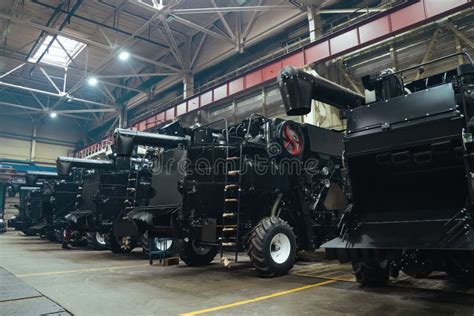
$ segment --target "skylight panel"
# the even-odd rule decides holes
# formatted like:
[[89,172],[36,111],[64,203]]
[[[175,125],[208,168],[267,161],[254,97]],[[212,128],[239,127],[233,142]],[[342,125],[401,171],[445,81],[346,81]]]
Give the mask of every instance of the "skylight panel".
[[49,43],[55,38],[51,35],[48,35],[43,41],[42,43],[31,58],[30,57],[28,61],[36,63],[46,50],[46,52],[39,62],[43,63],[65,68],[72,62],[72,58],[74,60],[87,45],[72,39],[58,35],[54,41],[48,49]]

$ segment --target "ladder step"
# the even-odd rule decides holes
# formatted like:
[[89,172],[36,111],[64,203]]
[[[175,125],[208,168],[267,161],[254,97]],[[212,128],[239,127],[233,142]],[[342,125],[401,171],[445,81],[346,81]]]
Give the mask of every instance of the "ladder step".
[[241,185],[237,184],[227,184],[229,185],[225,185],[225,190],[232,188],[237,188]]
[[236,216],[236,213],[226,212],[225,214],[224,212],[222,216],[225,218],[228,217],[232,217]]
[[224,242],[223,241],[222,246],[227,247],[233,247],[237,245],[237,243],[233,242]]
[[228,174],[230,176],[235,176],[239,174],[240,172],[240,170],[231,170],[233,171],[229,171]]
[[225,202],[237,202],[240,200],[233,198],[227,198],[226,197]]
[[227,157],[227,160],[237,160],[240,158],[236,156],[234,157]]

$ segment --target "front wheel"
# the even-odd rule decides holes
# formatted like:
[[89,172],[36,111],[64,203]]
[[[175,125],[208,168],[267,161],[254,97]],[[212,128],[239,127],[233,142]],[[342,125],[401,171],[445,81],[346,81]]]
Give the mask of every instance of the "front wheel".
[[249,240],[248,252],[252,264],[259,273],[265,276],[271,277],[286,274],[293,266],[295,261],[297,248],[296,237],[292,229],[287,222],[278,217],[268,217],[261,220],[255,228]]
[[209,265],[217,254],[217,248],[209,246],[202,246],[197,244],[193,241],[186,242],[181,239],[178,242],[178,248],[180,257],[187,265],[192,266],[202,266]]
[[369,261],[353,262],[352,265],[354,273],[356,277],[357,282],[364,286],[379,286],[384,285],[388,282],[389,278],[389,264],[387,260],[381,262],[373,260],[375,261]]
[[105,234],[102,234],[98,232],[88,232],[86,236],[87,242],[87,246],[92,249],[99,250],[104,250],[108,248],[105,239]]

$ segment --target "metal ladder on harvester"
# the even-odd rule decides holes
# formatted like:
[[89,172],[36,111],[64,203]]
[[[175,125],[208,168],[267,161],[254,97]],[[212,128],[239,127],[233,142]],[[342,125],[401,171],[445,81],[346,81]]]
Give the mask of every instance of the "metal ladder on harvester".
[[242,145],[234,146],[231,145],[226,148],[226,163],[224,173],[225,173],[224,190],[224,210],[222,216],[221,252],[221,258],[223,258],[224,252],[224,247],[233,248],[235,252],[235,263],[238,259],[239,245],[240,215],[240,209],[242,166]]
[[126,200],[128,200],[130,204],[130,205],[126,207],[126,210],[128,210],[134,206],[135,206],[137,194],[138,186],[139,171],[137,169],[136,172],[130,172],[128,177],[128,181],[126,191]]

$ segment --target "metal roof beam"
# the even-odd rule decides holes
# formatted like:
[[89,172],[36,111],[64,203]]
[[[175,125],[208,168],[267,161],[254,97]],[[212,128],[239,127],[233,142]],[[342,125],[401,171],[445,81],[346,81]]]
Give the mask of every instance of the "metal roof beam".
[[234,43],[231,38],[226,37],[220,34],[210,30],[206,28],[187,20],[175,15],[171,14],[176,22],[180,23],[184,25],[199,31],[216,38],[222,40],[230,42],[234,44]]
[[284,10],[288,10],[290,9],[294,11],[295,7],[291,5],[286,6],[282,5],[268,5],[264,6],[252,6],[230,7],[225,7],[203,8],[181,9],[172,10],[171,12],[174,14],[199,14],[214,13],[237,12],[246,12],[263,11]]
[[106,107],[113,107],[113,106],[106,104],[88,100],[78,98],[70,96],[68,97],[67,98],[66,94],[60,94],[42,90],[32,88],[18,85],[4,82],[0,81],[0,86],[5,86],[11,88],[27,91],[29,91],[59,98],[65,97],[69,100],[79,102]]
[[[220,20],[224,26],[229,36],[230,36],[235,42],[236,38],[232,30],[226,20],[222,12],[219,11],[215,13],[219,14],[218,15]],[[211,0],[212,5],[213,3],[214,8],[218,8],[218,7],[215,2],[215,0]]]

